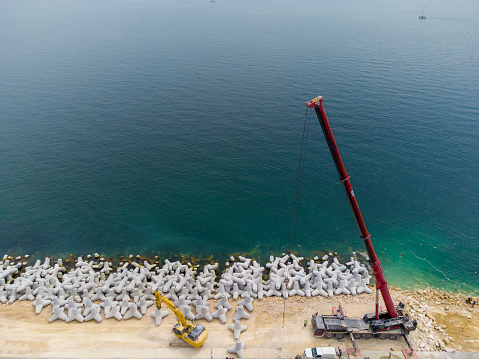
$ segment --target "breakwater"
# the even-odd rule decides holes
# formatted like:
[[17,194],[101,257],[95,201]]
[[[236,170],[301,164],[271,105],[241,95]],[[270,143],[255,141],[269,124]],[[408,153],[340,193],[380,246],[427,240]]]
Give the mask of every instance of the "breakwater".
[[[330,253],[307,260],[290,253],[279,257],[270,256],[270,261],[263,266],[255,260],[241,256],[232,256],[223,264],[224,270],[220,271],[219,262],[206,263],[202,266],[188,262],[164,260],[161,264],[157,261],[138,260],[132,255],[126,260],[115,265],[97,254],[65,263],[61,258],[53,263],[49,257],[30,265],[22,261],[29,258],[4,256],[0,264],[0,302],[12,304],[16,301],[31,300],[37,314],[49,306],[52,313],[50,320],[80,321],[93,320],[102,321],[100,314],[102,308],[105,318],[127,319],[134,317],[140,319],[155,300],[154,291],[158,290],[180,307],[186,317],[214,319],[205,305],[211,299],[217,299],[222,308],[214,316],[221,320],[224,311],[231,308],[228,301],[242,300],[247,309],[253,300],[274,296],[286,298],[293,296],[313,297],[317,296],[332,297],[336,295],[356,295],[364,292],[371,293],[369,286],[371,277],[367,267],[354,254],[346,264]],[[190,310],[193,303],[195,314]]]

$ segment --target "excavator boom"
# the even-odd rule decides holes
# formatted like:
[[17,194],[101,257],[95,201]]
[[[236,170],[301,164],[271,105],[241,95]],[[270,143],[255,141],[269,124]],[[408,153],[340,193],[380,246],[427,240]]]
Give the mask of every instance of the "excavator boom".
[[189,324],[188,324],[186,319],[180,309],[172,302],[165,296],[157,290],[155,290],[156,304],[157,308],[161,310],[161,303],[163,302],[176,316],[179,322],[185,327],[189,327],[191,325]]
[[[350,182],[350,177],[347,173],[329,123],[323,105],[323,97],[320,96],[305,103],[308,108],[314,109],[320,123],[334,162],[339,175],[339,179],[343,186],[356,221],[369,259],[369,263],[373,271],[376,281],[376,288],[380,291],[387,309],[390,318],[396,318],[398,315],[388,288],[384,275],[380,261],[376,255],[368,232],[361,213],[359,207],[357,200]],[[376,320],[378,316],[378,305],[376,305]]]
[[157,308],[161,309],[162,302],[175,314],[179,322],[173,327],[173,331],[176,336],[196,348],[198,348],[202,346],[206,340],[208,335],[208,331],[204,326],[193,321],[187,320],[179,308],[170,300],[167,297],[157,290],[155,290],[156,304]]

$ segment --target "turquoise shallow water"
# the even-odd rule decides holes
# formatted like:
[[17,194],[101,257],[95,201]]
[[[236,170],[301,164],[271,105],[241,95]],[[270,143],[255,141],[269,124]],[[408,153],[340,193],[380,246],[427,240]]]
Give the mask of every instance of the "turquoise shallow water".
[[479,45],[479,5],[469,1],[439,2],[426,8],[427,20],[417,20],[424,6],[412,1],[384,3],[379,1],[215,1],[9,1],[0,3],[0,253],[55,255],[70,253],[158,253],[215,254],[220,259],[233,252],[278,253],[288,248],[307,254],[325,249],[347,254],[363,247],[317,120],[311,119],[298,220],[294,241],[289,242],[306,101],[322,94],[369,231],[391,284],[412,287],[428,284],[448,290],[478,288],[479,178]]

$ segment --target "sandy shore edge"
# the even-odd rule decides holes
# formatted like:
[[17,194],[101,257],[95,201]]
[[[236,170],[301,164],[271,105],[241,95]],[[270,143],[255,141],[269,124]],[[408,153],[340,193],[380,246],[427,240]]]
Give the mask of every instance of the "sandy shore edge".
[[[228,356],[227,348],[235,343],[233,333],[226,327],[232,320],[237,302],[230,300],[234,309],[227,314],[227,325],[217,320],[200,322],[208,328],[209,338],[201,349],[192,349],[175,337],[171,330],[177,319],[170,313],[158,328],[149,314],[154,310],[151,306],[143,318],[118,321],[113,318],[102,322],[68,323],[59,321],[48,323],[52,308],[46,308],[37,316],[30,301],[0,305],[0,327],[2,334],[0,341],[0,357],[69,357],[80,358],[87,357],[110,358],[114,357],[141,358],[223,358]],[[326,339],[313,337],[309,318],[314,313],[329,314],[333,306],[340,304],[346,309],[348,316],[361,316],[374,310],[375,294],[363,294],[355,296],[336,296],[332,298],[317,297],[309,298],[295,296],[287,299],[272,297],[254,301],[254,309],[249,320],[243,322],[249,327],[240,336],[246,344],[244,351],[246,358],[293,358],[307,347],[318,346],[338,346],[344,350],[352,344],[347,340]],[[402,301],[412,316],[419,322],[417,331],[411,333],[410,338],[417,351],[458,351],[479,352],[479,330],[478,309],[467,304],[463,296],[427,289],[407,292],[393,287],[391,293],[395,302]],[[363,350],[399,350],[408,348],[404,340],[358,340],[358,347]],[[210,309],[214,308],[215,300],[210,300]],[[308,320],[308,325],[304,327],[304,320]]]

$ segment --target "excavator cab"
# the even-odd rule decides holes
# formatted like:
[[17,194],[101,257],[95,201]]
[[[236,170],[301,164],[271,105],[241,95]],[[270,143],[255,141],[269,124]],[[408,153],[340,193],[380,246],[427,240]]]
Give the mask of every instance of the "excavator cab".
[[179,329],[180,325],[181,324],[176,324],[174,328],[173,326],[173,329],[172,329],[174,333],[177,337],[182,337],[183,334],[181,330]]

